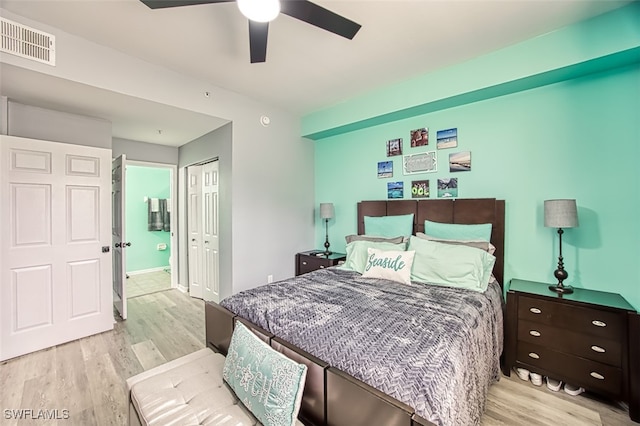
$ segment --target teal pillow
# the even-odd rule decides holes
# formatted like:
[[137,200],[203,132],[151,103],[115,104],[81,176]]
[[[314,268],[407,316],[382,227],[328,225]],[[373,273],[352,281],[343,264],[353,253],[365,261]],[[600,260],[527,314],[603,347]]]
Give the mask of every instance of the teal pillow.
[[434,222],[425,219],[425,229],[424,233],[429,236],[440,239],[459,240],[480,240],[489,242],[491,239],[492,225],[491,223],[479,224],[454,224]]
[[462,245],[454,245],[436,242],[412,236],[409,242],[408,250],[416,250],[411,275],[411,281],[461,288],[482,292],[486,290],[491,277],[492,271],[496,258],[485,251]]
[[406,243],[401,243],[397,244],[386,242],[382,242],[364,241],[360,240],[358,241],[354,241],[346,245],[346,259],[343,265],[342,265],[337,268],[357,272],[361,274],[364,272],[367,265],[367,260],[369,256],[368,251],[369,248],[374,248],[387,251],[391,250],[402,251],[406,251]]
[[295,425],[300,407],[307,371],[307,367],[288,358],[284,355],[276,351],[252,333],[241,322],[236,322],[235,328],[223,369],[223,378],[234,391],[238,398],[263,425],[270,426]]
[[365,235],[387,237],[410,236],[413,232],[413,222],[414,214],[408,214],[406,215],[401,215],[377,217],[364,216],[364,221]]

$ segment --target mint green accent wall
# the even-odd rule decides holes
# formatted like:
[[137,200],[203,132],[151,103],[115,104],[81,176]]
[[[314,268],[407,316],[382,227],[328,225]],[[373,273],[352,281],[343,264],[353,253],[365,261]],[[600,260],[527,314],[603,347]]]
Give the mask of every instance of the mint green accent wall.
[[[148,211],[148,204],[144,201],[144,197],[155,198],[170,198],[170,169],[163,168],[127,165],[126,170],[126,240],[133,244],[125,249],[126,257],[126,271],[130,272],[162,267],[169,267],[169,258],[171,250],[170,232],[160,231],[148,231],[147,225]],[[157,243],[167,244],[167,250],[161,251],[157,250]]]
[[[620,293],[636,308],[640,307],[640,223],[637,219],[640,203],[640,67],[634,65],[466,105],[434,112],[320,140],[315,143],[316,203],[334,202],[336,218],[328,224],[332,250],[345,252],[344,236],[356,232],[356,203],[362,200],[386,198],[386,182],[402,180],[405,184],[405,198],[410,198],[408,187],[413,179],[430,179],[431,198],[435,198],[437,177],[458,177],[460,198],[495,197],[506,200],[506,235],[505,280],[512,278],[552,282],[557,260],[558,243],[556,230],[543,227],[543,200],[555,198],[576,198],[579,210],[580,228],[565,230],[563,252],[569,285]],[[405,154],[435,149],[436,130],[458,127],[458,148],[437,151],[439,164],[437,173],[403,176],[400,156],[386,157],[385,141],[402,137]],[[451,152],[471,151],[472,168],[470,172],[448,173],[448,156]],[[429,127],[430,143],[428,147],[409,148],[409,130],[420,127]],[[377,179],[377,161],[394,161],[394,178]],[[317,218],[316,246],[321,247],[324,240],[324,224]]]
[[[458,177],[460,198],[491,197],[506,199],[506,236],[505,281],[514,278],[551,282],[557,264],[558,242],[556,230],[543,227],[543,200],[555,198],[576,198],[581,227],[565,230],[563,252],[570,285],[622,294],[637,310],[640,306],[640,222],[636,219],[640,204],[640,102],[640,5],[638,1],[611,12],[460,64],[380,89],[302,118],[302,134],[315,140],[315,203],[334,202],[336,218],[329,222],[331,250],[345,252],[344,236],[356,232],[356,203],[362,200],[387,198],[386,182],[403,180],[407,199],[411,180],[430,179],[431,198],[436,197],[438,177]],[[436,130],[458,128],[459,148],[438,150],[439,172],[403,177],[401,157],[386,157],[385,141],[403,137],[405,154],[435,149]],[[472,172],[449,173],[448,154],[461,151],[471,151]],[[409,147],[409,130],[428,126],[431,140],[429,147],[413,148]],[[390,160],[394,161],[394,178],[377,179],[377,162]],[[324,242],[324,225],[316,215],[316,248]]]
[[388,87],[384,87],[340,104],[305,116],[302,121],[302,134],[306,137],[316,140],[439,110],[446,109],[579,77],[595,72],[611,69],[640,62],[640,1],[611,12],[534,38],[448,68],[422,75]]

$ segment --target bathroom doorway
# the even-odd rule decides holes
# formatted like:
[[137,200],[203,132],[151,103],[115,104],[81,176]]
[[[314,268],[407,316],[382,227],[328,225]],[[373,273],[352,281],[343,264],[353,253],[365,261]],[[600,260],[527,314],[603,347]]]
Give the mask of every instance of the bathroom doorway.
[[125,213],[127,240],[131,245],[126,248],[126,289],[127,299],[143,295],[176,288],[177,284],[173,270],[175,247],[176,224],[175,217],[175,184],[176,166],[134,161],[129,161],[126,166],[126,202]]

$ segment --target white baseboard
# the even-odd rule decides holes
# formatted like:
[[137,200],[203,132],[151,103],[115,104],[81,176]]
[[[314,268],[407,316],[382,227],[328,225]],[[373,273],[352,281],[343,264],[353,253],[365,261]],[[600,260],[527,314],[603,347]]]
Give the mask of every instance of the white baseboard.
[[166,270],[170,270],[170,266],[168,264],[167,266],[163,266],[154,268],[147,269],[134,271],[128,271],[127,274],[130,275],[137,275],[146,273],[157,272]]
[[188,286],[185,286],[181,284],[178,284],[178,290],[186,294],[190,293],[189,292]]

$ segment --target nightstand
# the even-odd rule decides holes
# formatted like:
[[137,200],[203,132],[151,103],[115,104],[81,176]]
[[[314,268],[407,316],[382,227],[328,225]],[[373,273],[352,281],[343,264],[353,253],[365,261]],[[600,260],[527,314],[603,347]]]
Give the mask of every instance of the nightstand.
[[314,251],[309,251],[297,253],[295,257],[295,275],[298,276],[316,270],[341,264],[346,258],[346,254],[340,253],[333,253],[327,256],[323,254],[319,255],[315,255],[311,253],[322,251],[320,250],[312,250]]
[[515,366],[574,385],[580,386],[592,392],[629,403],[631,420],[640,421],[640,337],[638,333],[640,326],[640,317],[631,305],[620,295],[606,292],[575,288],[574,293],[561,295],[550,291],[546,283],[512,279],[507,296],[505,326],[505,354],[503,371],[507,376]]

